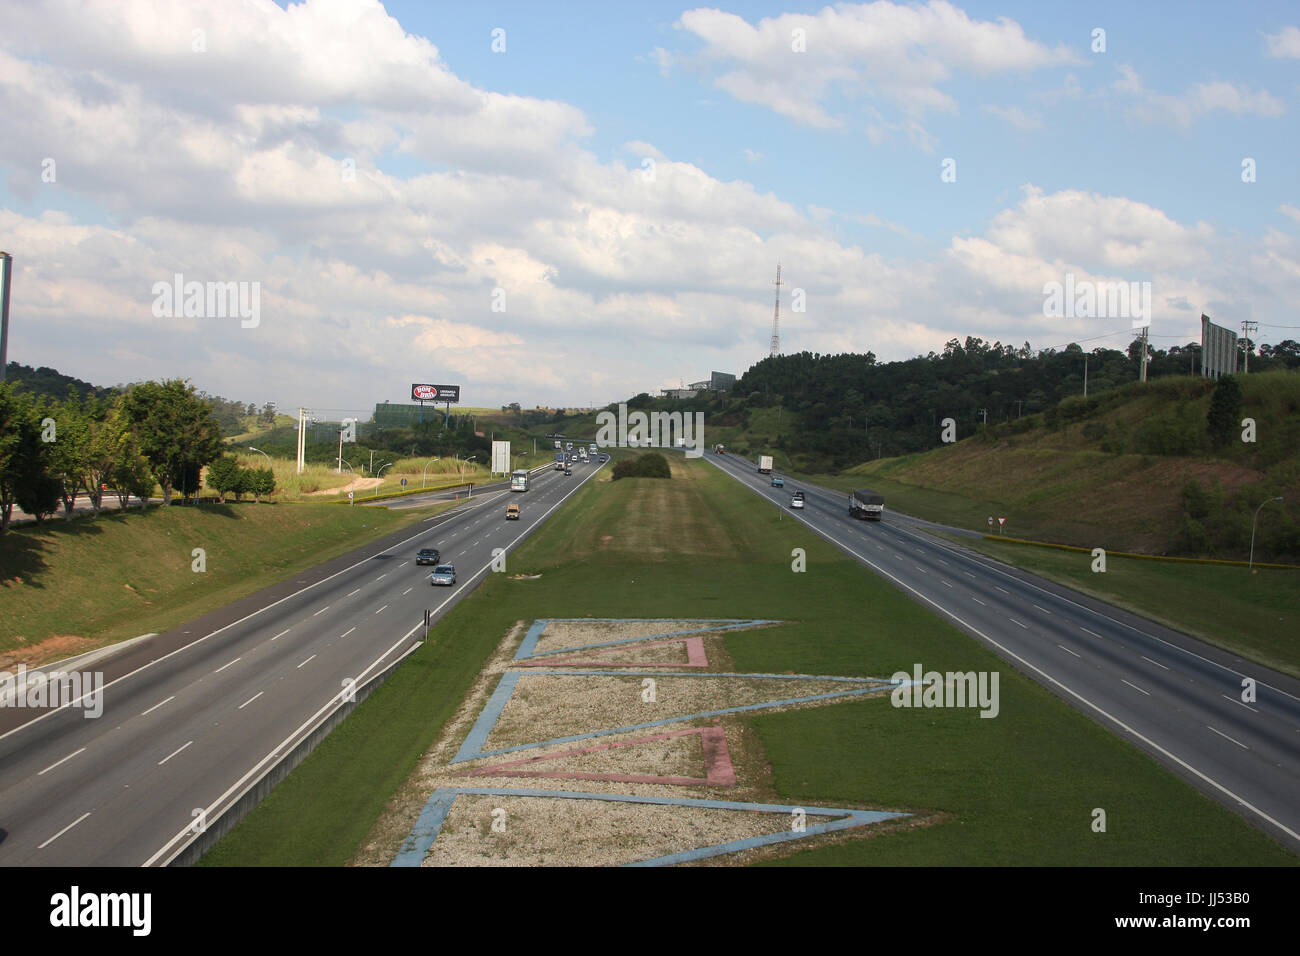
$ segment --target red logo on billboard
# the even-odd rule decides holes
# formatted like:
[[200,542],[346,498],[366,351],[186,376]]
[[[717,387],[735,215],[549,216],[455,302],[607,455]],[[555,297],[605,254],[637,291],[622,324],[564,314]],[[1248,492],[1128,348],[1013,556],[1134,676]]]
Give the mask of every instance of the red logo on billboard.
[[419,400],[435,401],[438,397],[438,389],[436,385],[418,384],[413,386],[412,391],[412,399]]

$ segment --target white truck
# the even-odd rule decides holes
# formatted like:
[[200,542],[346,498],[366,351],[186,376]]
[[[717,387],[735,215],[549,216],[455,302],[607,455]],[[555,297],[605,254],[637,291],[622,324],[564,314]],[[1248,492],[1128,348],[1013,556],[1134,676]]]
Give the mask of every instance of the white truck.
[[773,460],[772,456],[763,455],[758,458],[758,473],[763,474],[770,474],[773,467]]
[[884,510],[883,495],[868,489],[863,490],[855,490],[851,495],[849,501],[849,517],[872,520],[880,520]]

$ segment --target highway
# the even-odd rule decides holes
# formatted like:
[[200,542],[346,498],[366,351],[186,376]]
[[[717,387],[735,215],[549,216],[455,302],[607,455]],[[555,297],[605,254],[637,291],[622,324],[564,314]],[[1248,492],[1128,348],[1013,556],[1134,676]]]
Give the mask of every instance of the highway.
[[[426,608],[437,621],[490,572],[494,548],[510,551],[602,467],[579,464],[570,478],[549,469],[536,473],[528,493],[485,489],[451,510],[198,620],[133,645],[97,668],[105,672],[103,716],[89,720],[79,705],[41,711],[0,709],[0,851],[0,865],[165,865],[191,841],[196,809],[209,825],[270,765],[339,704],[351,680],[357,686],[410,650],[421,637]],[[432,545],[458,570],[455,587],[430,587],[429,568],[414,565],[415,551]],[[507,522],[504,515],[508,502],[521,504],[521,519]]]
[[[772,488],[769,475],[760,475],[754,462],[735,456],[708,454],[706,460],[771,502],[970,635],[1063,700],[1137,746],[1214,799],[1238,813],[1295,852],[1300,850],[1300,681],[1242,659],[1237,656],[925,532],[945,527],[890,511],[888,497],[883,521],[867,521],[848,517],[848,494],[787,478],[784,488]],[[807,495],[804,511],[789,508],[791,493],[799,489]],[[1243,678],[1256,681],[1256,700],[1242,701]],[[947,529],[969,537],[973,532]]]

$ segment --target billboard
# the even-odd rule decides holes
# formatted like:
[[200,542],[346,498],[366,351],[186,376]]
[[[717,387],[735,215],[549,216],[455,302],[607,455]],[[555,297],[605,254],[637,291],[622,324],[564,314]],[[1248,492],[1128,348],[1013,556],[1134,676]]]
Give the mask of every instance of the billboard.
[[1202,329],[1202,346],[1201,353],[1202,375],[1206,377],[1217,378],[1223,375],[1236,374],[1238,353],[1237,344],[1237,334],[1232,330],[1214,324],[1204,313],[1201,317]]
[[411,396],[412,400],[421,401],[431,401],[453,403],[459,403],[460,393],[460,385],[412,384]]
[[491,473],[509,474],[511,469],[510,441],[492,441],[491,462]]

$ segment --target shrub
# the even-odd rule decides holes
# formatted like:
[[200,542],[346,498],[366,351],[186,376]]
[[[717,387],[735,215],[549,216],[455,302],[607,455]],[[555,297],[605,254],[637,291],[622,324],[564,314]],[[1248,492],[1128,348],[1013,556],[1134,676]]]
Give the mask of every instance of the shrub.
[[624,458],[615,463],[612,474],[612,480],[631,477],[664,478],[671,478],[671,472],[667,459],[660,453],[647,453],[631,458]]

